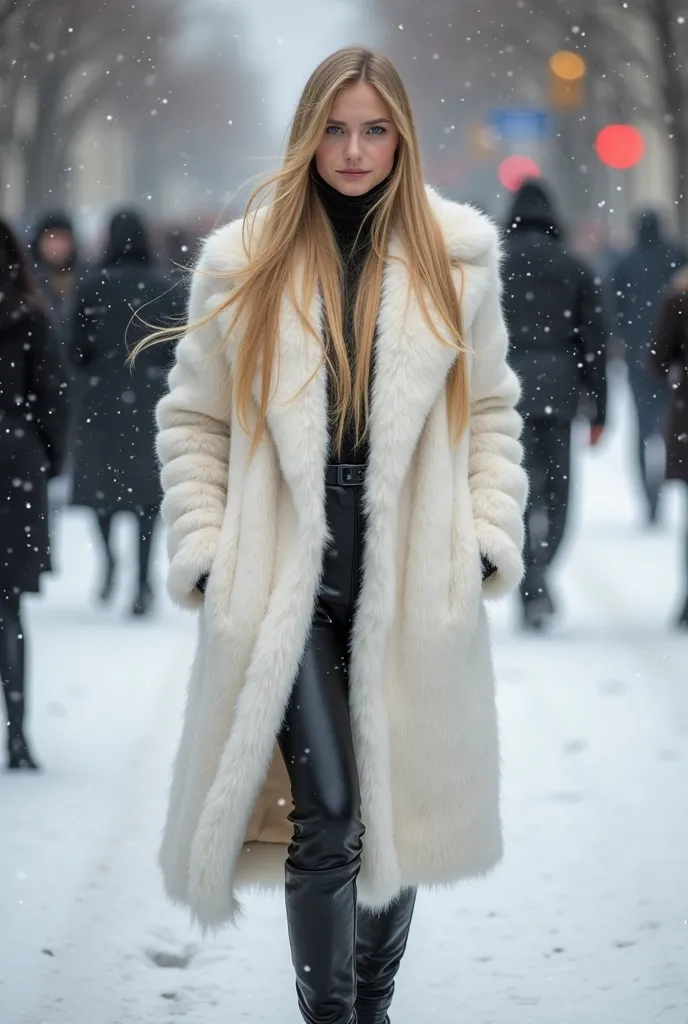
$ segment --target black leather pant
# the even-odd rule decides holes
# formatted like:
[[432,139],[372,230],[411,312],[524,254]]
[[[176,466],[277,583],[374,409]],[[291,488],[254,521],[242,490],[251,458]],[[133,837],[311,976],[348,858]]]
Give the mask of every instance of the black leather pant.
[[290,817],[295,829],[285,869],[287,916],[300,1010],[307,1024],[385,1024],[394,988],[394,978],[406,945],[416,891],[405,891],[398,902],[380,916],[357,910],[356,878],[359,872],[364,830],[360,810],[360,795],[348,707],[349,644],[354,609],[360,583],[363,541],[362,486],[327,486],[327,518],[333,540],[325,555],[323,576],[315,610],[311,637],[305,651],[279,738],[280,746],[290,777],[294,809]]

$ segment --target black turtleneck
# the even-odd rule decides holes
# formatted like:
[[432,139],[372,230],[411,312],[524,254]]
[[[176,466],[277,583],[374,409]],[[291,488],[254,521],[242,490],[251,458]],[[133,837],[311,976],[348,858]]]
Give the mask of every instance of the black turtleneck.
[[[341,251],[346,254],[353,244],[366,215],[386,189],[389,179],[383,181],[363,195],[350,196],[340,192],[322,178],[314,167],[313,176],[319,196],[328,215]],[[364,227],[359,242],[369,242],[373,218],[368,218]]]
[[[343,330],[353,378],[355,372],[354,315],[356,296],[362,270],[370,243],[373,218],[365,216],[386,189],[388,178],[363,195],[351,196],[341,193],[322,178],[314,167],[313,176],[319,196],[331,223],[343,262]],[[330,461],[342,464],[361,465],[367,461],[367,444],[365,440],[357,447],[355,436],[355,427],[352,420],[347,426],[339,456],[331,450]],[[331,438],[336,437],[337,421],[332,413],[330,428]],[[334,403],[330,389],[330,407],[333,411]]]

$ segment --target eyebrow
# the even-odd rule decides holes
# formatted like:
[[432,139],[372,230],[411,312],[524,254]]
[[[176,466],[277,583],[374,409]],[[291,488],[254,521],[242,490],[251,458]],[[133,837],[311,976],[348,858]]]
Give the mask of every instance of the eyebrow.
[[[362,122],[362,126],[372,126],[383,123],[388,124],[392,124],[391,120],[383,117],[380,118]],[[346,127],[348,123],[331,118],[328,118],[328,124]]]

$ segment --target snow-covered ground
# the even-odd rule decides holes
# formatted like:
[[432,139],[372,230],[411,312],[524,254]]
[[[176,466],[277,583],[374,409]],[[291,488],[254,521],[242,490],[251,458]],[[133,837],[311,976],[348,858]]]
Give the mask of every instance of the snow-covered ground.
[[[507,850],[504,864],[488,880],[421,897],[393,1008],[393,1024],[686,1024],[688,1017],[688,641],[669,629],[680,595],[683,510],[678,492],[668,492],[663,525],[651,532],[642,529],[631,468],[627,403],[617,395],[614,426],[600,451],[581,450],[576,467],[575,513],[556,583],[564,615],[547,638],[524,637],[517,628],[514,603],[506,602],[493,610],[504,754],[504,813]],[[124,578],[117,606],[106,610],[92,602],[96,568],[87,516],[69,511],[60,525],[59,573],[46,585],[44,598],[26,603],[31,648],[32,735],[47,772],[37,777],[0,777],[0,1024],[164,1024],[181,1018],[197,1024],[298,1024],[281,898],[250,898],[243,930],[202,942],[183,914],[165,903],[155,862],[170,762],[178,730],[184,683],[193,645],[193,620],[163,602],[151,622],[132,622],[125,614],[132,583]],[[125,545],[129,524],[123,523],[118,539]]]

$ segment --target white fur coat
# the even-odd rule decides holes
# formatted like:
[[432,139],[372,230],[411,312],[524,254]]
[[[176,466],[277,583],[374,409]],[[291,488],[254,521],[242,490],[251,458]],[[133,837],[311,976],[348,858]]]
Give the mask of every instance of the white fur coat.
[[[368,520],[363,580],[352,642],[350,705],[366,832],[358,898],[368,906],[384,906],[405,884],[442,884],[488,871],[501,857],[498,738],[488,624],[482,597],[500,596],[521,579],[522,514],[527,490],[521,458],[517,379],[507,364],[507,336],[500,309],[499,236],[490,221],[471,207],[448,202],[429,189],[428,198],[443,231],[462,297],[464,327],[470,348],[471,426],[458,446],[451,447],[447,424],[445,382],[456,353],[432,334],[410,292],[408,272],[400,259],[386,263],[378,324],[365,498]],[[281,314],[279,371],[268,411],[268,425],[254,458],[231,405],[232,375],[240,328],[222,342],[228,323],[214,321],[182,338],[158,416],[171,596],[178,604],[199,610],[199,634],[161,855],[166,890],[206,928],[233,921],[241,908],[235,893],[246,885],[280,885],[290,830],[291,794],[275,741],[309,631],[326,536],[324,474],[328,448],[326,374],[320,345],[303,326],[286,296]],[[246,262],[240,222],[233,222],[208,238],[191,288],[190,317],[192,322],[216,306],[230,286],[231,272]],[[498,572],[481,584],[481,552],[489,557]],[[205,601],[194,586],[209,571]],[[317,297],[310,314],[314,326],[322,321]],[[390,256],[403,254],[399,239],[390,239]]]

